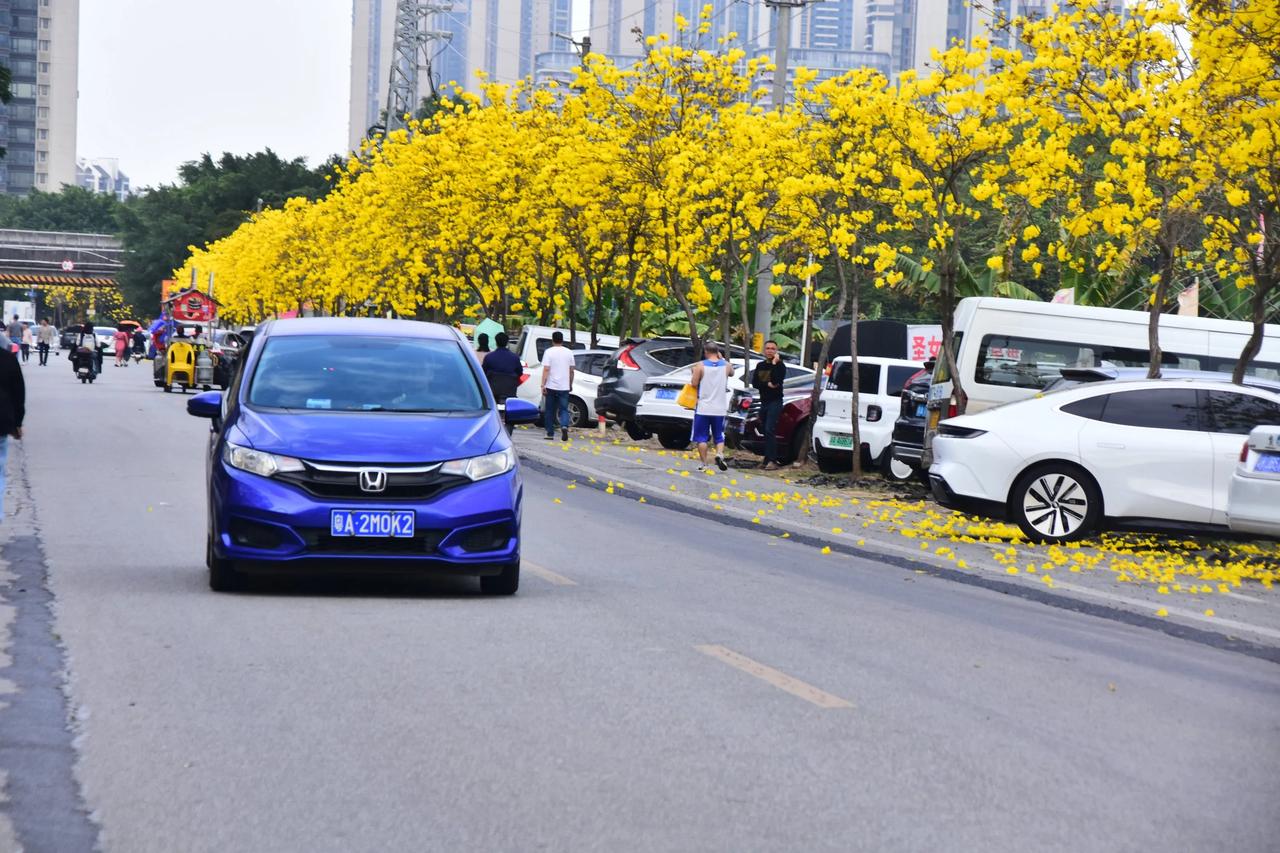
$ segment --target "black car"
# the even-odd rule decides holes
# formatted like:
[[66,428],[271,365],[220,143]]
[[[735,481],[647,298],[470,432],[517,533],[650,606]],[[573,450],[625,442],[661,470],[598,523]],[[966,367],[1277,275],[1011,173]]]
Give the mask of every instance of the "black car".
[[925,368],[910,378],[902,390],[900,414],[895,422],[890,450],[893,459],[910,466],[917,475],[922,477],[928,474],[921,469],[927,413],[926,406],[934,362],[925,362]]
[[79,336],[83,327],[78,325],[69,325],[61,330],[59,337],[59,348],[68,350],[76,348],[78,344]]

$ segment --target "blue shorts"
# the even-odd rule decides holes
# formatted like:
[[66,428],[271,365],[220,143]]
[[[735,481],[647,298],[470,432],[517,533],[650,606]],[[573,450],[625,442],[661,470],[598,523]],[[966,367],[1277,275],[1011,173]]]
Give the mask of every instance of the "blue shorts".
[[697,414],[695,412],[692,429],[692,441],[696,443],[708,443],[710,438],[714,435],[714,444],[718,445],[724,443],[724,430],[726,417]]

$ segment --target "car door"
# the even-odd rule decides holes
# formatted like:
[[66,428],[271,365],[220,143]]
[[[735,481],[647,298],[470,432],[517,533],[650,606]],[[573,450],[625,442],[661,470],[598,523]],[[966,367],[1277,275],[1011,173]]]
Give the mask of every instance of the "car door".
[[1209,436],[1213,446],[1214,467],[1212,515],[1214,524],[1227,524],[1227,506],[1231,478],[1240,458],[1242,448],[1254,427],[1265,424],[1280,424],[1280,403],[1269,398],[1243,391],[1208,390],[1200,392],[1203,401],[1207,402]]
[[1101,403],[1086,415],[1078,437],[1080,458],[1096,478],[1103,493],[1104,512],[1110,517],[1150,518],[1209,524],[1213,513],[1214,452],[1208,432],[1203,431],[1197,390],[1183,387],[1123,390],[1105,395]]

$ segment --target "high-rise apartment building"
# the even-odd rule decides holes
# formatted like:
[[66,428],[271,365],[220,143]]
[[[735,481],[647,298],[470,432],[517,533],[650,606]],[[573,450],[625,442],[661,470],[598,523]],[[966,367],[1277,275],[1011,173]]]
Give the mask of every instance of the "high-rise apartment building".
[[0,0],[0,62],[11,70],[13,100],[0,108],[0,143],[7,151],[0,163],[0,191],[24,196],[34,189],[56,192],[64,185],[76,185],[76,160],[79,0]]
[[[527,77],[536,77],[541,70],[578,62],[571,45],[555,35],[572,33],[572,0],[441,0],[438,5],[452,8],[425,16],[424,25],[432,31],[449,35],[429,42],[423,59],[430,62],[430,81],[425,68],[419,69],[419,99],[430,94],[432,81],[438,87],[455,83],[474,93],[481,86],[477,72],[483,72],[489,80],[510,84]],[[349,146],[356,149],[371,127],[381,122],[386,102],[395,35],[396,0],[353,0]]]

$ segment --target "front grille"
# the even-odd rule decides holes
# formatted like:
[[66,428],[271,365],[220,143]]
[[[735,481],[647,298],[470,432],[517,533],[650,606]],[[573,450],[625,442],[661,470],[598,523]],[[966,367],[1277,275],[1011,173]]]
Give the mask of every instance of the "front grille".
[[[440,474],[438,465],[403,467],[329,465],[321,463],[304,462],[305,471],[276,474],[275,479],[294,485],[316,497],[349,500],[367,500],[389,502],[427,499],[449,488],[469,481],[464,477]],[[367,492],[360,487],[360,470],[377,470],[386,472],[386,486],[381,492]]]
[[394,554],[411,555],[434,554],[449,531],[427,530],[417,531],[413,537],[397,538],[347,537],[333,536],[328,529],[301,529],[297,531],[304,541],[307,550],[322,553],[355,554]]

